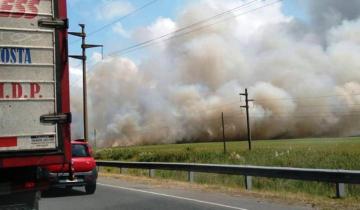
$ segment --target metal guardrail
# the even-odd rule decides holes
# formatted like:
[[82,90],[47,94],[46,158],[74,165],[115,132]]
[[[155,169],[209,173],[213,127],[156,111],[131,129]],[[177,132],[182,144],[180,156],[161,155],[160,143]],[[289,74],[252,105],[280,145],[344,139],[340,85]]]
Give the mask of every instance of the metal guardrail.
[[245,176],[245,183],[246,189],[251,189],[251,185],[252,176],[259,177],[289,179],[309,181],[327,182],[336,184],[336,197],[345,197],[345,184],[360,184],[360,170],[346,170],[324,169],[297,168],[285,167],[271,167],[261,166],[239,165],[202,164],[188,163],[175,163],[153,162],[132,162],[110,161],[97,161],[97,166],[124,168],[149,169],[149,176],[154,176],[154,169],[168,170],[185,171],[189,171],[189,181],[193,181],[193,176],[194,172],[215,173],[221,174],[240,175]]

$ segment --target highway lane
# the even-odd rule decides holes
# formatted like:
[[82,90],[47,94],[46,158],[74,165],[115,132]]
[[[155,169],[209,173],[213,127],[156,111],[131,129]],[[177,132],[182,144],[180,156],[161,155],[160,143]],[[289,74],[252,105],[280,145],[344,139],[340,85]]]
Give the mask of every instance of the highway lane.
[[206,209],[213,210],[229,210],[233,209],[242,210],[259,210],[263,209],[272,210],[283,210],[287,209],[298,210],[312,209],[308,206],[304,207],[275,203],[249,197],[238,196],[215,192],[205,192],[200,190],[194,189],[179,188],[166,186],[155,186],[148,184],[142,184],[110,178],[100,178],[96,193],[92,195],[85,195],[83,188],[76,188],[70,192],[66,192],[62,189],[54,189],[44,194],[40,204],[40,210],[55,210],[66,209],[66,210],[99,209],[144,210],[156,210],[163,209],[180,210],[184,209],[189,210],[201,210]]

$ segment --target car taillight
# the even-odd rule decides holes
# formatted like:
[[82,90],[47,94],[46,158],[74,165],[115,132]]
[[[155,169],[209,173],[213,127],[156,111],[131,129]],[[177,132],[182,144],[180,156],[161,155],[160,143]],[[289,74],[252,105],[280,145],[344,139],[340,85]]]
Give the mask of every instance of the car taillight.
[[24,187],[25,188],[27,189],[34,188],[36,184],[34,183],[36,182],[30,181],[29,182],[25,182]]

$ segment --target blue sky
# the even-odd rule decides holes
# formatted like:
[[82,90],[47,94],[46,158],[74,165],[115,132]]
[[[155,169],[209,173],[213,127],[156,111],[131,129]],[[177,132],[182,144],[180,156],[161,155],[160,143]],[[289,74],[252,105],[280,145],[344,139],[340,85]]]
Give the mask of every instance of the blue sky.
[[[79,29],[78,23],[85,23],[87,28],[86,31],[90,32],[95,30],[122,17],[122,14],[113,18],[101,18],[96,16],[96,10],[108,2],[131,2],[125,0],[86,0],[86,4],[84,0],[72,0],[68,5],[68,14],[70,21],[70,27],[69,31],[78,31]],[[175,18],[176,14],[186,5],[189,0],[159,0],[153,4],[121,21],[120,21],[124,29],[128,30],[139,27],[149,25],[159,17]],[[88,43],[97,43],[105,45],[104,52],[105,54],[114,50],[123,48],[133,44],[132,40],[120,36],[113,32],[112,27],[111,26],[95,34],[88,37]],[[70,52],[74,53],[76,52],[80,53],[80,42],[74,42],[79,38],[70,37]],[[131,11],[148,3],[151,0],[138,0],[134,1],[131,1],[132,8]],[[113,45],[114,41],[113,36],[116,36],[116,46]]]
[[[152,1],[150,0],[70,0],[68,3],[68,14],[70,22],[70,27],[69,31],[79,31],[80,29],[77,23],[85,23],[87,33],[91,32],[105,25],[113,22],[137,8],[138,8]],[[161,17],[170,18],[175,20],[180,11],[188,4],[197,1],[195,0],[158,0],[153,4],[130,16],[118,22],[124,30],[124,33],[140,27],[144,27],[154,22],[157,18]],[[99,32],[89,36],[88,39],[88,43],[97,44],[102,44],[105,46],[104,51],[105,56],[110,52],[130,46],[136,42],[129,36],[127,38],[126,34],[122,36],[115,32],[114,33],[113,25]],[[305,13],[300,2],[302,0],[283,0],[282,7],[283,13],[287,15],[302,19],[306,19]],[[77,38],[70,36],[70,54],[76,54],[80,53],[80,43]],[[136,60],[136,58],[141,57],[141,52],[136,52],[129,56]],[[90,56],[95,51],[100,52],[100,49],[89,49],[89,62],[91,63]],[[117,6],[123,9],[115,10],[118,11],[114,13],[110,12]],[[78,61],[72,61],[73,64]]]

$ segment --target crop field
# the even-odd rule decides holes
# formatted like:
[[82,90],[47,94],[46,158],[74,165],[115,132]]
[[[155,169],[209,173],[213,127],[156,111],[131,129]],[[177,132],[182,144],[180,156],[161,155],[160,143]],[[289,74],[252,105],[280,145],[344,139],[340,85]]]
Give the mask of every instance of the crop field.
[[[314,168],[337,169],[360,170],[360,137],[352,138],[325,138],[282,140],[275,140],[253,141],[253,148],[251,152],[247,148],[247,142],[227,142],[227,152],[224,153],[222,142],[210,143],[200,143],[178,144],[125,147],[98,150],[96,154],[96,159],[109,160],[163,162],[183,162],[206,163],[244,164],[248,165],[271,166]],[[256,190],[261,190],[281,192],[291,192],[330,197],[334,196],[335,192],[334,184],[289,180],[262,178],[253,178],[253,188]],[[212,184],[230,187],[244,187],[244,181],[242,176],[224,175],[201,173],[196,173],[195,180],[197,183]],[[187,173],[183,172],[165,171],[158,170],[155,177],[182,180],[187,180]],[[356,185],[347,185],[347,192],[348,196],[360,199],[360,186]],[[142,170],[132,170],[128,169],[127,173],[138,175],[146,175],[148,171]]]

